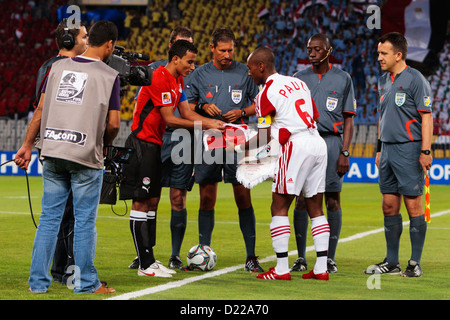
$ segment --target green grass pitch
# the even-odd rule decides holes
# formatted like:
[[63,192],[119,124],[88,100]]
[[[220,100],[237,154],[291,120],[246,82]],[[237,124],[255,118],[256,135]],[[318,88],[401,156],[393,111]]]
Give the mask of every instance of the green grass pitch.
[[[109,205],[100,205],[97,222],[98,233],[96,263],[100,279],[118,291],[115,295],[100,295],[76,294],[63,285],[56,283],[52,284],[47,294],[32,294],[27,291],[30,261],[35,229],[29,213],[25,177],[13,177],[1,176],[0,184],[0,300],[93,300],[121,297],[125,294],[151,288],[156,289],[154,293],[137,295],[137,299],[150,300],[321,300],[376,300],[380,299],[423,300],[448,300],[450,296],[448,267],[450,263],[450,203],[448,199],[449,186],[431,185],[431,204],[432,218],[428,228],[422,263],[424,274],[421,278],[403,278],[399,276],[383,276],[371,279],[362,272],[370,265],[382,261],[385,254],[384,232],[364,233],[382,228],[381,197],[377,184],[345,184],[341,195],[343,211],[343,226],[336,256],[339,272],[330,276],[330,281],[326,282],[301,279],[301,273],[294,273],[292,281],[266,281],[256,279],[255,275],[244,271],[245,251],[231,185],[219,183],[212,246],[218,256],[217,268],[209,272],[179,272],[171,279],[139,277],[136,271],[126,268],[136,256],[129,228],[129,214],[119,216],[114,214]],[[252,197],[257,223],[256,252],[266,270],[275,264],[269,230],[271,195],[271,182],[265,182],[252,189]],[[158,211],[157,241],[155,257],[167,265],[171,250],[169,222],[170,218],[170,206],[166,187],[163,191]],[[198,242],[197,221],[199,200],[198,186],[188,193],[187,207],[188,213],[188,224],[182,250],[184,263],[187,251]],[[41,177],[31,177],[30,182],[33,212],[37,223],[39,218],[42,187]],[[400,251],[400,265],[405,268],[410,255],[409,226],[404,226]],[[290,243],[290,265],[296,260],[295,242],[292,227]],[[315,264],[315,250],[309,250],[307,256],[309,269]],[[126,208],[122,200],[113,209],[119,214],[126,213]],[[404,222],[409,221],[404,207],[402,213]],[[308,237],[308,246],[313,246],[312,237]],[[365,235],[359,238],[353,236],[358,234]],[[129,213],[131,202],[127,202]],[[208,273],[211,277],[203,278]]]

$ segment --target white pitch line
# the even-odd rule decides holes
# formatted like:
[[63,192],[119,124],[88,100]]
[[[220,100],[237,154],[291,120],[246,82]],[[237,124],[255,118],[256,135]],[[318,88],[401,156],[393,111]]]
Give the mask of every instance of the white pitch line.
[[[127,300],[164,291],[171,289],[180,287],[190,283],[196,282],[201,280],[218,276],[239,270],[245,266],[242,264],[218,270],[205,273],[205,274],[176,281],[161,285],[127,293],[106,299],[107,300]],[[341,243],[347,242],[363,238],[370,235],[379,233],[384,231],[384,228],[380,228],[356,234],[339,240],[338,242]],[[276,255],[272,255],[260,260],[260,263],[270,262],[276,260]],[[450,210],[446,210],[430,215],[434,218],[450,213]],[[314,250],[314,246],[308,246],[305,251],[308,252]],[[289,255],[297,254],[297,250],[289,251]],[[404,227],[409,224],[409,220],[403,223]]]

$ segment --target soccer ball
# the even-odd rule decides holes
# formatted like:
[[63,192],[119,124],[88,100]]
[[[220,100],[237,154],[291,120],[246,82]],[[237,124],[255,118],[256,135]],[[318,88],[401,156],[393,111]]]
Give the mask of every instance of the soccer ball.
[[198,244],[190,249],[187,255],[187,265],[190,270],[196,270],[207,271],[212,270],[215,266],[217,262],[217,255],[210,246]]

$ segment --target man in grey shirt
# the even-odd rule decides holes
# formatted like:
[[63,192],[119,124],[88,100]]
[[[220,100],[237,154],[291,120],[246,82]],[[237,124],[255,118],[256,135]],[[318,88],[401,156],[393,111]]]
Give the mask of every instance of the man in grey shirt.
[[[210,47],[214,57],[212,61],[198,68],[191,76],[185,90],[188,100],[197,112],[205,116],[222,120],[228,123],[242,124],[248,122],[248,116],[255,114],[255,108],[252,102],[258,93],[258,88],[248,74],[247,66],[232,59],[235,45],[234,33],[228,28],[220,28],[213,31]],[[200,187],[200,206],[198,219],[199,223],[199,243],[210,246],[212,233],[214,226],[214,209],[217,196],[217,190],[218,182],[222,181],[222,169],[225,183],[232,183],[236,204],[238,208],[239,222],[244,239],[247,255],[245,269],[251,272],[263,272],[255,254],[255,216],[251,201],[250,190],[246,188],[237,181],[236,177],[237,161],[234,153],[234,163],[227,163],[224,149],[205,151],[202,158],[214,158],[216,152],[223,152],[223,162],[210,164],[204,163],[194,165],[195,175],[195,181]]]
[[[348,73],[331,65],[328,60],[332,50],[330,42],[326,35],[316,34],[309,39],[307,46],[308,55],[313,67],[297,72],[294,76],[302,80],[307,84],[320,115],[318,125],[319,133],[326,142],[328,157],[326,176],[325,200],[327,211],[327,217],[330,228],[330,235],[327,261],[328,273],[337,272],[337,266],[335,262],[335,254],[342,224],[342,210],[340,200],[340,194],[342,190],[343,176],[349,169],[349,149],[353,133],[353,118],[356,113],[356,105],[352,81]],[[293,219],[297,243],[298,257],[291,270],[296,271],[303,271],[307,269],[305,253],[306,249],[306,238],[308,226],[308,215],[304,198],[301,194],[297,198]]]
[[[431,92],[430,85],[419,71],[406,65],[406,57],[408,49],[407,41],[402,34],[393,32],[384,35],[380,38],[378,46],[378,58],[381,68],[385,72],[380,78],[378,82],[379,104],[378,109],[380,113],[379,128],[379,138],[376,161],[379,171],[379,185],[382,196],[382,204],[387,252],[383,262],[370,266],[365,270],[365,274],[400,274],[404,277],[420,277],[422,273],[420,262],[427,228],[422,205],[422,198],[424,183],[424,175],[427,175],[432,163],[431,144],[433,126]],[[400,238],[403,227],[400,211],[402,196],[410,221],[411,257],[403,274],[399,262],[399,250]]]

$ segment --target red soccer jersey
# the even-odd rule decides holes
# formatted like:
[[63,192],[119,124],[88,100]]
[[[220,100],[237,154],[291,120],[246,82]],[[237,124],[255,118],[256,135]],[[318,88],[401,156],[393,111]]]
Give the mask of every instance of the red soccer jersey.
[[165,107],[171,107],[175,110],[183,93],[184,83],[182,75],[176,78],[163,66],[159,66],[153,73],[151,85],[142,87],[137,98],[136,109],[133,118],[131,129],[139,139],[160,145],[164,144],[162,138],[166,128],[166,124],[160,113],[160,108]]

